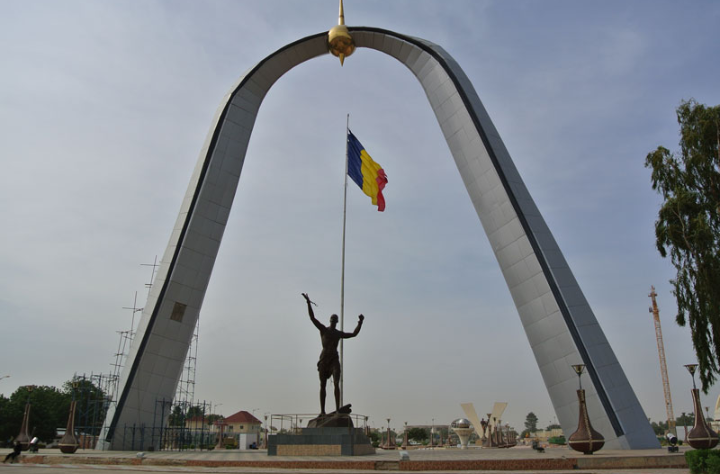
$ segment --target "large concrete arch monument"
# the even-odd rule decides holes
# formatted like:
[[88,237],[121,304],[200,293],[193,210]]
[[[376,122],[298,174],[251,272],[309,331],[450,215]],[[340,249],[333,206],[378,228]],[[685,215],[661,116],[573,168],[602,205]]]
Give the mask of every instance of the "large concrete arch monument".
[[[570,435],[578,425],[577,376],[570,364],[586,364],[588,374],[583,381],[592,425],[605,436],[607,449],[659,447],[642,408],[593,313],[473,87],[459,65],[441,47],[424,40],[376,28],[349,27],[356,47],[373,49],[392,56],[408,68],[420,82],[439,123],[510,290],[564,434]],[[286,72],[305,61],[328,53],[327,32],[298,40],[276,51],[247,72],[226,96],[218,110],[196,166],[154,284],[149,295],[120,383],[117,403],[111,406],[106,418],[99,449],[136,449],[124,427],[152,426],[169,413],[158,408],[158,400],[173,398],[235,195],[254,123],[261,103],[272,85]]]

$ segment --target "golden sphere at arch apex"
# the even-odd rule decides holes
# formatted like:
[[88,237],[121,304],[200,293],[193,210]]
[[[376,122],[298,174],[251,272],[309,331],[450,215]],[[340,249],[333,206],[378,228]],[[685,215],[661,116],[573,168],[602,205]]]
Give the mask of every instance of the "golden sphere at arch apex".
[[328,45],[330,53],[337,57],[341,57],[342,58],[350,56],[355,50],[355,46],[354,41],[347,28],[345,25],[337,25],[330,30],[328,34]]

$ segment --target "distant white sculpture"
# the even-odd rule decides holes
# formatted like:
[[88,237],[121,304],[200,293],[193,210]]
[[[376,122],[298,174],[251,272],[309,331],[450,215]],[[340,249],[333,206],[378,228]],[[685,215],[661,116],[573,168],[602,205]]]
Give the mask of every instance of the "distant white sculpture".
[[471,423],[483,444],[490,439],[492,435],[496,432],[502,416],[508,404],[505,402],[494,402],[492,413],[488,413],[488,421],[480,420],[472,403],[462,403],[461,406],[467,418]]

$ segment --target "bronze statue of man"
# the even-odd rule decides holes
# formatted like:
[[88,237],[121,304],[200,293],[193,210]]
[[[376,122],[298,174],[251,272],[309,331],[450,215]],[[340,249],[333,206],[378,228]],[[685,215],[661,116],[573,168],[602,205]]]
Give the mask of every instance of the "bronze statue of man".
[[328,377],[333,376],[336,413],[340,411],[340,385],[341,367],[337,349],[340,339],[345,339],[352,338],[358,335],[363,323],[364,317],[361,313],[358,318],[358,325],[352,333],[346,333],[336,329],[338,321],[338,316],[334,313],[330,319],[330,324],[327,328],[315,318],[312,306],[312,302],[306,293],[301,293],[307,303],[310,319],[320,332],[323,349],[320,356],[317,366],[320,380],[320,395],[321,415],[325,415],[326,386]]

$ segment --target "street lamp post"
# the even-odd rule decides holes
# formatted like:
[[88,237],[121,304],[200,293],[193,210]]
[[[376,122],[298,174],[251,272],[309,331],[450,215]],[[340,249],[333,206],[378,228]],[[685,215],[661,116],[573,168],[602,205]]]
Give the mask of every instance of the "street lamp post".
[[31,394],[34,388],[31,384],[26,387],[28,394],[22,422],[20,432],[16,438],[15,441],[20,443],[24,452],[29,449],[30,442],[30,438],[28,433],[30,410],[31,412]]
[[264,416],[265,423],[265,427],[264,442],[263,446],[267,449],[268,437],[268,424],[267,419],[268,421],[268,416],[266,413]]
[[75,435],[75,424],[74,420],[76,411],[76,391],[79,385],[78,380],[72,380],[72,398],[65,433],[58,445],[61,452],[65,454],[71,454],[76,452],[79,447],[78,441]]
[[435,433],[434,424],[434,418],[432,418],[432,422],[430,436],[430,447],[434,447],[434,431]]
[[220,417],[222,418],[219,418],[217,423],[219,423],[219,433],[217,445],[215,447],[216,450],[224,449],[224,432],[225,424],[224,417]]
[[687,441],[689,445],[695,449],[713,449],[718,443],[718,438],[717,433],[710,429],[703,415],[700,402],[699,391],[696,387],[694,377],[698,364],[689,364],[685,366],[692,376],[693,385],[692,394],[695,419],[693,428],[687,435]]
[[585,390],[582,389],[581,378],[585,368],[585,364],[577,364],[571,366],[578,376],[579,386],[577,392],[579,403],[579,420],[577,429],[568,439],[568,445],[573,449],[584,453],[585,454],[590,454],[601,449],[604,445],[604,437],[596,431],[592,427],[588,413],[585,396]]

